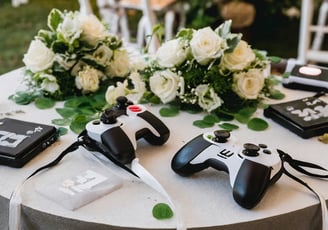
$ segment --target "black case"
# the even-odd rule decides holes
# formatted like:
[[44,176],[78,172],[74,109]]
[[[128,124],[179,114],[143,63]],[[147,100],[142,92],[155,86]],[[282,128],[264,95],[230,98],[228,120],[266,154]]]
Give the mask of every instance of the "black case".
[[0,119],[0,164],[5,165],[12,167],[19,168],[26,164],[30,160],[35,156],[53,143],[57,140],[57,130],[55,127],[47,125],[19,120],[8,118]]
[[309,138],[314,136],[318,136],[328,132],[328,119],[327,115],[328,105],[326,102],[315,96],[278,104],[271,105],[266,109],[264,111],[264,115],[272,119],[281,125],[300,136],[303,138]]

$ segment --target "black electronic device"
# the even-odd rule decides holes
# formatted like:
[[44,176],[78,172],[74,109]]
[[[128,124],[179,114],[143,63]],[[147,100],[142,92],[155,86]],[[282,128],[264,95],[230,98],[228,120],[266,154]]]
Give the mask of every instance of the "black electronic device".
[[308,97],[300,99],[282,103],[270,105],[267,109],[264,110],[264,115],[272,119],[286,128],[295,133],[303,138],[309,138],[314,136],[318,136],[328,132],[328,103],[320,99],[319,94],[312,97]]
[[289,76],[288,77],[283,79],[282,81],[282,85],[287,88],[303,90],[308,91],[318,92],[325,91],[323,92],[328,92],[328,68],[320,66],[310,65],[295,65],[292,69]]
[[247,143],[241,144],[234,136],[230,136],[230,132],[223,130],[217,130],[213,132],[209,132],[199,135],[180,148],[171,161],[171,167],[173,171],[182,176],[189,176],[210,167],[220,171],[223,171],[229,174],[233,197],[236,202],[241,206],[245,208],[250,209],[257,205],[261,200],[270,185],[274,184],[280,177],[282,173],[281,168],[281,161],[279,155],[271,150],[264,144],[259,144]]
[[10,118],[2,118],[0,121],[0,164],[5,165],[12,167],[19,168],[23,166],[30,160],[35,156],[41,152],[50,145],[57,140],[57,129],[53,126],[19,120],[14,119]]
[[146,107],[142,105],[134,104],[125,97],[122,96],[117,98],[117,105],[104,111],[101,116],[100,120],[94,120],[89,122],[86,126],[87,135],[93,140],[106,146],[111,154],[110,158],[114,158],[122,164],[126,164],[131,163],[134,158],[135,160],[135,151],[137,147],[137,140],[144,138],[149,143],[153,145],[163,145],[169,139],[170,132],[166,125],[157,117],[146,109]]

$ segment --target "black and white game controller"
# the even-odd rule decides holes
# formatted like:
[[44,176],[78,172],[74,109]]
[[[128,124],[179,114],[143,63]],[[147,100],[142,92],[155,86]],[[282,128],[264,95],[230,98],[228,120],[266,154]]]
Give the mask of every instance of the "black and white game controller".
[[150,112],[142,105],[135,105],[125,97],[117,97],[117,105],[112,108],[105,110],[102,114],[100,120],[94,120],[88,123],[86,126],[87,135],[92,139],[105,145],[117,160],[123,164],[131,163],[131,162],[135,157],[135,151],[137,147],[137,140],[144,138],[149,143],[153,145],[162,145],[169,139],[170,132],[166,125],[163,122]]
[[230,135],[230,132],[223,130],[218,130],[202,134],[193,139],[182,147],[175,155],[172,160],[171,165],[172,169],[178,174],[184,176],[188,176],[207,168],[212,167],[218,170],[227,172],[230,177],[230,183],[232,187],[233,197],[236,202],[241,206],[245,208],[250,209],[257,205],[267,190],[268,186],[276,182],[280,177],[282,173],[280,169],[282,165],[279,154],[271,152],[264,143],[257,145],[249,143],[242,145],[238,144],[236,138]]

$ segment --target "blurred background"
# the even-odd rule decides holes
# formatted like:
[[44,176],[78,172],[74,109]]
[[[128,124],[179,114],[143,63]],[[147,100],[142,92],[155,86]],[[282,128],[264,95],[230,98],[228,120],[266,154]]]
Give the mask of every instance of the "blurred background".
[[[206,26],[210,26],[214,28],[220,24],[227,18],[233,18],[233,31],[243,33],[243,38],[249,42],[253,48],[264,50],[268,51],[269,55],[285,58],[296,58],[298,45],[299,33],[301,0],[245,0],[241,1],[223,0],[184,0],[187,6],[185,14],[186,16],[186,27],[193,28],[200,28]],[[17,7],[13,7],[11,0],[0,0],[0,74],[2,74],[19,67],[23,66],[22,59],[24,54],[27,50],[30,42],[40,29],[46,29],[47,17],[51,9],[56,8],[63,10],[79,10],[79,4],[78,0],[29,0],[27,4],[23,4]],[[131,32],[132,35],[136,33],[136,22],[135,17],[140,17],[140,12],[130,11],[128,13]],[[96,0],[90,0],[92,7],[94,13],[100,18]],[[315,16],[321,3],[321,0],[314,0]]]

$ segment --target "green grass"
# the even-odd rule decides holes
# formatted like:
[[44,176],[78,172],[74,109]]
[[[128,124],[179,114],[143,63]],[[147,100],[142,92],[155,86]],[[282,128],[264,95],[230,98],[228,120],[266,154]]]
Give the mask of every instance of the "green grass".
[[[56,8],[63,10],[79,10],[78,0],[29,0],[28,4],[20,6],[16,8],[12,7],[11,0],[0,0],[0,75],[17,68],[23,66],[22,59],[28,48],[31,41],[40,29],[46,28],[47,17],[51,9]],[[290,22],[281,22],[273,24],[266,24],[273,20],[269,19],[267,20],[261,20],[253,25],[248,32],[250,35],[250,43],[253,48],[267,50],[270,55],[278,56],[286,58],[291,57],[296,57],[298,40],[298,22],[294,20]],[[90,0],[95,12],[97,13],[96,0]]]
[[23,66],[22,57],[27,50],[30,42],[36,34],[39,29],[46,28],[47,16],[52,8],[75,10],[79,7],[77,0],[53,0],[49,1],[41,0],[29,0],[28,4],[20,6],[16,8],[12,7],[11,0],[1,0],[0,5],[0,74],[4,73],[19,67]]

